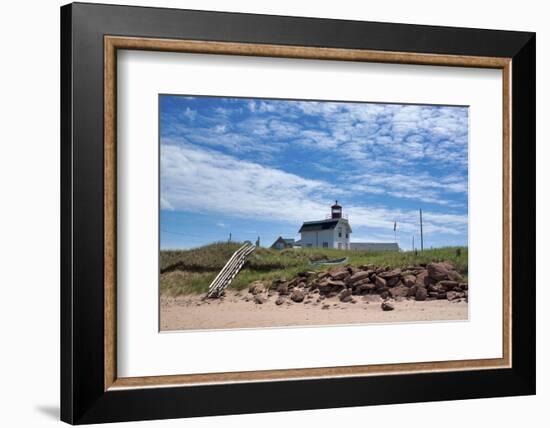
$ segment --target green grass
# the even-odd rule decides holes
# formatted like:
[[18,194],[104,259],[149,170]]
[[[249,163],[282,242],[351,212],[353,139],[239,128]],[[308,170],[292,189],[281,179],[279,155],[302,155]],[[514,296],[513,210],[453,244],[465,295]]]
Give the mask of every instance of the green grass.
[[[288,249],[280,251],[271,249],[259,248],[249,257],[244,267],[231,284],[232,289],[243,289],[256,280],[292,279],[299,272],[307,270],[326,270],[328,266],[312,266],[311,261],[348,257],[348,264],[356,266],[367,264],[392,267],[403,267],[435,261],[451,261],[460,273],[466,277],[468,273],[468,247],[446,247],[417,252],[371,252],[313,248],[309,249]],[[161,293],[174,296],[182,294],[206,292],[210,283],[241,243],[216,243],[195,249],[161,251]]]
[[161,294],[166,295],[175,296],[184,294],[199,293],[204,293],[208,288],[208,286],[218,273],[216,272],[201,272],[201,273],[181,271],[175,270],[161,275],[160,280],[160,284]]
[[233,243],[220,242],[190,250],[169,250],[161,251],[160,256],[160,268],[161,272],[165,272],[173,270],[206,271],[219,271],[231,256],[242,244],[240,243]]

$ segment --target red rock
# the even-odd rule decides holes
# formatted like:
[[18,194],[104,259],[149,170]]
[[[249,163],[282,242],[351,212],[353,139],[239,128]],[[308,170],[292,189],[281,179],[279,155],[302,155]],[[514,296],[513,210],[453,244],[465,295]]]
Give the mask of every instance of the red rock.
[[390,295],[394,298],[399,297],[407,297],[409,293],[409,288],[402,285],[400,286],[391,288],[389,291]]
[[355,287],[359,292],[374,290],[376,287],[376,285],[371,283],[365,283],[367,284],[362,284]]
[[290,288],[295,286],[302,281],[302,278],[298,277],[297,277],[293,279],[288,283]]
[[332,279],[335,280],[342,280],[348,277],[349,277],[349,273],[346,269],[345,271],[341,271],[331,275]]
[[461,282],[463,279],[461,275],[457,272],[453,270],[452,270],[450,271],[449,272],[449,279],[457,282]]
[[418,301],[424,301],[428,297],[428,293],[426,288],[424,287],[418,287],[416,291],[415,298]]
[[288,284],[286,283],[280,283],[277,288],[277,292],[281,295],[287,295],[288,293]]
[[446,290],[449,291],[458,286],[458,282],[447,280],[442,280],[444,281],[440,281],[438,284]]
[[[351,285],[354,288],[362,286],[367,284],[371,284],[371,282],[369,278],[365,278],[365,279],[358,281]],[[376,285],[372,284],[374,288],[374,286]]]
[[401,281],[399,276],[395,276],[397,277],[392,277],[387,279],[386,282],[388,287],[393,287],[397,286],[401,284]]
[[390,270],[379,274],[379,276],[385,279],[391,279],[389,278],[399,277],[401,274],[402,270],[398,268],[395,269],[391,270]]
[[370,274],[370,271],[359,271],[351,276],[348,280],[349,285],[350,284],[354,284],[365,279],[369,279],[368,278]]
[[427,264],[427,269],[429,277],[437,281],[450,280],[461,281],[461,276],[454,269],[453,265],[447,262],[435,262]]
[[380,277],[381,276],[376,276],[375,275],[374,280],[375,283],[378,289],[386,287],[386,280]]
[[394,306],[391,304],[387,302],[382,302],[381,307],[383,311],[390,311],[394,310]]
[[328,293],[332,291],[339,291],[344,288],[345,288],[345,284],[343,281],[325,280],[320,283],[319,283],[317,287],[318,287],[321,293]]
[[263,293],[266,291],[266,287],[262,281],[254,281],[254,282],[250,284],[248,291],[252,294],[255,295]]
[[257,304],[262,304],[266,302],[268,300],[260,295],[255,295],[254,298],[254,302]]
[[409,287],[409,290],[408,297],[415,297],[418,287],[417,285],[412,285],[414,286]]
[[413,275],[407,275],[403,277],[402,281],[405,286],[409,287],[413,286],[416,282],[416,277]]
[[446,298],[450,301],[462,298],[463,297],[465,297],[465,293],[461,292],[450,291],[446,293]]
[[342,302],[350,302],[352,299],[352,293],[351,289],[344,289],[339,295],[339,300]]
[[421,286],[423,286],[422,287],[426,285],[426,278],[428,278],[428,273],[426,270],[422,270],[416,277],[416,285]]
[[303,291],[299,290],[294,290],[291,295],[290,297],[293,302],[299,303],[303,301],[305,297],[305,293]]

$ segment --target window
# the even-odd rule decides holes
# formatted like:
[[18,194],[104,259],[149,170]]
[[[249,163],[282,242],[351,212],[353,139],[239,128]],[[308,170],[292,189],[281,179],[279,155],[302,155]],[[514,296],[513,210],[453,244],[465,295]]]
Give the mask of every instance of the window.
[[348,240],[349,236],[349,233],[346,233],[346,237]]
[[342,237],[342,229],[340,226],[338,229],[338,237]]
[[322,246],[324,247],[322,248],[328,248],[328,242],[323,242]]
[[338,249],[342,249],[342,243],[338,243]]

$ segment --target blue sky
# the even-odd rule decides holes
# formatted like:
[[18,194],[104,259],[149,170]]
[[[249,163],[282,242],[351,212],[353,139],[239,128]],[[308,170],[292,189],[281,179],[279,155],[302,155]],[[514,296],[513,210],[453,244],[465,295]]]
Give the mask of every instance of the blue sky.
[[397,239],[402,249],[411,249],[412,235],[419,242],[419,208],[423,210],[424,236],[425,247],[455,245],[467,245],[468,183],[468,107],[233,98],[160,95],[160,206],[161,248],[189,248],[227,239],[230,233],[235,241],[254,240],[260,235],[262,245],[268,246],[279,236],[295,238],[302,222],[326,218],[333,200],[338,200],[353,229],[352,242],[394,242],[393,224],[397,221]]

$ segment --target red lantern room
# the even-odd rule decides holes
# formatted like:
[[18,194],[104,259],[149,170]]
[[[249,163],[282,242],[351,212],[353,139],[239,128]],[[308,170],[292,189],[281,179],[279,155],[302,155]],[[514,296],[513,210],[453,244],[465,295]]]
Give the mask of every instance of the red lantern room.
[[334,205],[331,206],[331,218],[333,219],[337,219],[342,218],[342,208],[339,204],[338,206],[338,201],[336,200]]

